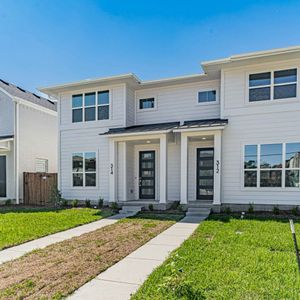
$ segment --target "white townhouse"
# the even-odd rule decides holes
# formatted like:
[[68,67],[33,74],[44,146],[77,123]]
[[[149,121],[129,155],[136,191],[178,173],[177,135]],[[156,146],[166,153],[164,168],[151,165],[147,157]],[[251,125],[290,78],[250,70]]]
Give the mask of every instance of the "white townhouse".
[[57,117],[56,104],[33,93],[31,93],[15,85],[0,79],[0,203],[7,199],[15,199],[17,203],[21,203],[23,199],[23,172],[57,172]]
[[286,208],[300,204],[300,187],[299,182],[300,160],[300,93],[299,88],[300,46],[245,54],[202,63],[203,74],[149,81],[142,81],[133,74],[82,81],[42,88],[41,91],[58,100],[59,122],[59,185],[64,197],[95,200],[102,196],[105,201],[123,203],[151,203],[164,208],[175,200],[184,205],[207,204],[211,203],[216,210],[222,206],[240,209],[252,203],[258,208],[272,208],[275,204]]

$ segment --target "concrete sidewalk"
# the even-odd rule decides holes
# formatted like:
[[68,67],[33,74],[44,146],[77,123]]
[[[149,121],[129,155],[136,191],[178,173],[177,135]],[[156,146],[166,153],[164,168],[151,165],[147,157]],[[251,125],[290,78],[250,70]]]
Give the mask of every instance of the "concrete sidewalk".
[[152,272],[157,267],[168,257],[169,253],[180,246],[182,242],[190,236],[198,226],[200,222],[207,218],[204,216],[187,216],[179,222],[175,224],[120,261],[77,290],[77,291],[67,299],[72,300],[77,300],[81,299],[90,300],[123,300],[130,299],[131,295],[137,290]]
[[20,257],[29,252],[35,249],[39,249],[44,248],[49,245],[78,236],[96,230],[105,226],[113,224],[119,220],[130,216],[126,214],[118,214],[113,216],[106,218],[70,229],[53,234],[16,246],[0,251],[0,264]]

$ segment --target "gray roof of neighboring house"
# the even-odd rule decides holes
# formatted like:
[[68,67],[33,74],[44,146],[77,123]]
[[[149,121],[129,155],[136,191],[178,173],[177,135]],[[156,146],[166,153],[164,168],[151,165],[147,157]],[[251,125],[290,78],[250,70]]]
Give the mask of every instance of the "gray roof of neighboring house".
[[5,136],[0,136],[0,140],[9,139],[14,138],[14,135],[3,135]]
[[21,88],[15,85],[1,79],[0,80],[0,87],[12,96],[20,98],[49,109],[57,112],[57,108],[55,103],[34,93],[32,93]]
[[160,131],[167,130],[175,128],[180,125],[180,122],[170,122],[168,123],[151,124],[145,125],[137,125],[128,127],[118,128],[109,129],[109,131],[104,133],[102,135],[119,134],[140,133],[155,131]]

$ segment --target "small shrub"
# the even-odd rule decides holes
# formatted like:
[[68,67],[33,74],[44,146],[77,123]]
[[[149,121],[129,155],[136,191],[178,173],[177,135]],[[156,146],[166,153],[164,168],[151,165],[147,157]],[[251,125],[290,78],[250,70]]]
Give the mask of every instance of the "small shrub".
[[72,207],[75,207],[73,208],[78,207],[79,201],[77,199],[73,199],[75,200],[72,200]]
[[49,198],[49,202],[55,205],[56,206],[62,206],[62,195],[60,191],[61,190],[58,190],[56,186],[54,186],[51,191]]
[[91,207],[91,200],[86,199],[85,202],[86,207],[89,208]]
[[225,207],[224,210],[225,214],[231,214],[231,211],[230,207]]
[[117,202],[112,202],[110,205],[110,207],[114,210],[112,211],[118,212],[119,210],[119,208]]
[[273,209],[273,213],[276,215],[278,215],[280,212],[279,208],[277,207],[279,206],[274,206]]
[[253,203],[249,203],[248,212],[249,213],[253,213],[254,211],[254,207]]
[[12,200],[11,199],[7,199],[5,202],[6,207],[7,206],[10,206],[12,204]]
[[173,202],[170,208],[173,210],[177,210],[180,204],[180,202],[178,201],[174,201],[176,202]]
[[299,215],[299,210],[298,206],[295,206],[292,210],[292,214],[296,216]]
[[68,205],[68,200],[63,198],[61,200],[61,206],[63,207],[67,207]]
[[104,200],[101,196],[98,201],[98,208],[102,208],[104,203]]
[[153,204],[149,204],[148,208],[149,208],[150,211],[153,211],[154,209]]

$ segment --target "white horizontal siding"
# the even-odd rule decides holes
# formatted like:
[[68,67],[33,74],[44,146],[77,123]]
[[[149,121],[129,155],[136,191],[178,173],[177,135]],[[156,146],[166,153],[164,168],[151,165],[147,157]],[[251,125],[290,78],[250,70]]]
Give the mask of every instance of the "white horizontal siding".
[[167,176],[167,182],[168,186],[167,193],[167,200],[172,201],[179,201],[180,199],[180,144],[178,143],[168,143],[168,147],[167,168],[168,171]]
[[238,203],[247,204],[251,202],[259,204],[300,204],[300,189],[296,191],[287,188],[283,189],[255,189],[251,190],[243,188],[243,158],[242,156],[244,144],[275,143],[291,142],[300,141],[300,136],[299,131],[300,125],[299,110],[292,112],[287,112],[259,115],[255,115],[230,117],[228,125],[223,133],[222,144],[222,191],[221,195],[223,203]]
[[[87,199],[96,200],[101,196],[106,201],[108,201],[109,171],[109,149],[108,138],[105,136],[99,136],[100,129],[86,129],[66,131],[61,131],[61,188],[63,196],[68,199],[73,199],[75,198],[83,200]],[[97,156],[97,187],[72,187],[72,152],[96,152]],[[102,130],[103,132],[107,130],[107,128]]]
[[0,90],[0,136],[9,135],[13,135],[14,133],[14,105],[12,99],[2,92]]
[[[196,120],[201,119],[220,118],[220,111],[219,100],[215,103],[208,103],[198,104],[197,102],[198,92],[200,91],[216,89],[219,95],[219,81],[209,81],[193,84],[188,84],[170,87],[138,90],[136,92],[136,124],[144,124],[159,123],[177,121]],[[157,102],[156,105],[156,109],[150,110],[138,110],[139,99],[150,97],[155,97]]]
[[126,91],[126,126],[130,126],[134,125],[135,121],[135,94],[134,90],[127,86]]

